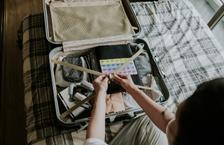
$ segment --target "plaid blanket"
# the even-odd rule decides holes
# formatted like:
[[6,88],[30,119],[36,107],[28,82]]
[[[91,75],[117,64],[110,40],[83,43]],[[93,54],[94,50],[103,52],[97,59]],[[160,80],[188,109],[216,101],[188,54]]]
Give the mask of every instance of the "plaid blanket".
[[151,3],[145,2],[132,4],[133,9],[134,9],[143,31],[142,37],[146,39],[153,54],[159,68],[166,76],[164,80],[169,91],[170,95],[169,102],[165,105],[175,112],[176,105],[191,95],[198,85],[203,82],[206,81],[224,76],[224,50],[217,41],[205,22],[203,20],[192,4],[187,0],[159,0],[161,1]]
[[[86,131],[83,131],[77,135],[77,131],[81,128],[79,127],[67,128],[59,125],[59,124],[55,115],[55,110],[53,96],[50,72],[49,61],[48,55],[51,50],[57,47],[57,45],[52,45],[46,40],[44,28],[44,23],[43,14],[37,14],[25,18],[22,24],[23,39],[23,68],[25,92],[25,97],[24,97],[26,109],[26,120],[27,140],[28,144],[39,144],[37,143],[46,144],[57,144],[62,142],[66,142],[66,144],[73,144],[77,145],[84,144]],[[115,136],[119,129],[123,127],[130,120],[124,120],[124,121],[112,124],[106,126],[106,140],[109,141]]]
[[[224,51],[214,37],[210,30],[191,4],[191,3],[186,0],[162,0],[157,2],[139,2],[131,4],[142,28],[142,32],[139,37],[144,38],[147,42],[159,68],[165,75],[164,80],[168,88],[170,95],[169,101],[165,105],[175,112],[176,105],[192,94],[192,92],[196,89],[197,85],[205,81],[224,76]],[[84,135],[79,136],[75,135],[76,133],[61,127],[57,123],[54,110],[50,76],[48,54],[55,46],[48,43],[45,37],[43,14],[39,14],[26,17],[23,22],[23,51],[25,95],[26,117],[27,141],[30,144],[48,144],[52,145],[61,144],[69,144],[74,145],[84,139]]]

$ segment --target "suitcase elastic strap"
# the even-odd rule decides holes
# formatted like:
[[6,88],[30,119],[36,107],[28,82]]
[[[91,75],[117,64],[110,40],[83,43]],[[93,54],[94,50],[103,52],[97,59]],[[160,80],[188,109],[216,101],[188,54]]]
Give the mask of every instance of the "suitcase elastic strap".
[[[77,65],[72,64],[61,61],[55,60],[56,59],[51,59],[51,60],[54,64],[58,64],[69,68],[73,68],[72,69],[84,72],[98,76],[103,75],[103,73],[93,70],[83,67],[81,67]],[[143,47],[144,49],[144,44],[139,44],[136,46],[140,49],[131,57],[120,67],[116,70],[115,69],[114,73],[119,72],[123,69],[128,66],[128,64],[139,56],[144,50]],[[60,118],[63,120],[66,120],[66,117],[73,111],[79,107],[87,101],[91,100],[92,99],[94,95],[92,95],[88,97],[77,104],[68,110],[61,114]],[[154,90],[151,87],[143,86],[136,85],[138,88],[146,90]]]
[[[61,61],[59,61],[55,59],[51,59],[51,60],[54,64],[58,64],[69,68],[73,68],[72,69],[84,72],[98,76],[103,75],[103,73],[98,71],[92,70],[84,67],[80,67],[80,66],[68,63]],[[135,59],[143,52],[144,52],[144,44],[141,44],[141,43],[136,46],[140,49],[131,57],[120,67],[116,70],[115,69],[114,73],[118,73],[119,72],[123,69],[128,66],[129,63]],[[136,85],[138,88],[146,90],[152,90],[152,88],[146,86],[142,86]]]

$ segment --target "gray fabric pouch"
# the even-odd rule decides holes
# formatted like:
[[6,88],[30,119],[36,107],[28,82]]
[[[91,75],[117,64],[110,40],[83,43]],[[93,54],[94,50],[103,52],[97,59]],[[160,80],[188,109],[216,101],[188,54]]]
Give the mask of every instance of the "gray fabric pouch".
[[[77,71],[73,69],[65,67],[62,66],[62,72],[64,80],[71,82],[81,82],[83,78],[83,72]],[[68,57],[65,57],[62,61],[72,64],[80,66],[83,66],[85,62],[84,61],[82,57],[66,56]]]

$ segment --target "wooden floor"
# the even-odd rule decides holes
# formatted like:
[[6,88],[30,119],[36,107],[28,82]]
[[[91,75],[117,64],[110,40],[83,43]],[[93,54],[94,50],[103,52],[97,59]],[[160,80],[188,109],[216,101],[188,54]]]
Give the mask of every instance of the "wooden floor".
[[38,13],[42,11],[42,0],[5,0],[5,17],[4,34],[3,57],[3,72],[1,102],[1,110],[0,119],[1,123],[0,130],[0,145],[22,145],[26,144],[25,123],[24,100],[22,73],[22,51],[18,48],[17,43],[17,31],[23,18],[28,15]]

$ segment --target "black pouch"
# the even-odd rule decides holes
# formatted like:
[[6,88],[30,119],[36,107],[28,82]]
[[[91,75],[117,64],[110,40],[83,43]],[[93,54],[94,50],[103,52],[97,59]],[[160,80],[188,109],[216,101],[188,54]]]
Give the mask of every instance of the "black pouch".
[[[98,71],[102,71],[100,67],[100,60],[110,59],[121,58],[130,58],[135,52],[134,53],[132,49],[129,44],[125,45],[125,44],[123,45],[116,45],[100,46],[95,48],[95,52],[96,60],[98,63],[98,67],[100,70]],[[107,93],[110,94],[120,92],[124,92],[125,90],[120,85],[113,81],[111,81],[108,87]],[[138,73],[137,75],[131,75],[133,82],[137,85],[142,85],[142,80],[141,82],[139,75],[138,77]]]

